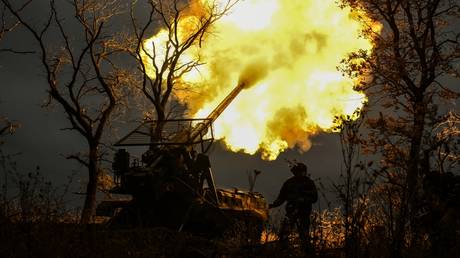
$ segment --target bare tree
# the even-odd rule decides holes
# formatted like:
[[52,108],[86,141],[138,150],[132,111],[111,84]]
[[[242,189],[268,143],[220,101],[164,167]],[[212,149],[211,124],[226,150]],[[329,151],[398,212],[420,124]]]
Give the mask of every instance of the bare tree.
[[55,101],[63,108],[71,126],[65,129],[78,132],[86,141],[88,146],[87,152],[71,155],[67,158],[76,160],[88,168],[88,183],[86,189],[86,195],[81,217],[81,223],[89,223],[95,210],[98,175],[101,169],[102,145],[103,136],[115,114],[116,108],[125,95],[130,76],[121,64],[117,63],[116,57],[124,51],[117,40],[117,36],[110,26],[115,17],[120,14],[123,7],[121,2],[110,0],[73,0],[68,2],[73,12],[72,19],[67,20],[62,17],[63,8],[53,0],[49,0],[49,13],[44,24],[40,27],[22,13],[22,5],[6,0],[1,0],[8,10],[32,36],[33,40],[38,44],[41,63],[45,71],[46,79],[48,84],[49,102]]
[[[147,19],[141,26],[135,17],[134,10],[137,1],[132,2],[131,19],[135,34],[135,45],[132,53],[138,59],[138,68],[142,74],[141,89],[145,96],[154,107],[157,122],[152,129],[152,141],[161,140],[163,124],[169,113],[168,106],[171,101],[171,97],[182,83],[180,78],[202,64],[200,57],[190,60],[184,61],[183,58],[187,51],[193,47],[200,47],[204,42],[206,37],[211,31],[212,26],[234,6],[240,0],[227,0],[220,4],[216,1],[209,1],[209,4],[204,4],[199,1],[159,0],[149,0],[150,11]],[[150,42],[151,46],[147,46],[145,42],[148,32],[158,27],[166,31],[167,39],[160,43]],[[191,13],[190,4],[199,5],[200,13]],[[183,29],[183,20],[191,17],[192,19],[187,21],[187,30]]]
[[[433,157],[432,138],[431,132],[433,126],[442,122],[450,108],[445,104],[457,101],[460,95],[448,82],[452,77],[459,79],[458,62],[460,60],[459,29],[455,24],[460,14],[458,1],[442,0],[418,0],[414,1],[400,0],[345,0],[344,3],[365,12],[374,20],[380,21],[384,25],[380,34],[374,31],[371,23],[363,34],[375,40],[376,48],[372,55],[362,52],[351,55],[350,60],[365,60],[359,66],[355,61],[348,67],[350,74],[369,71],[373,79],[369,82],[363,82],[360,88],[366,91],[370,96],[372,109],[368,123],[370,131],[367,149],[383,156],[381,167],[383,173],[389,178],[399,175],[402,181],[395,182],[394,187],[400,187],[401,192],[395,236],[393,240],[394,257],[401,257],[405,238],[413,239],[417,237],[409,233],[407,225],[411,225],[418,205],[417,193],[420,189],[418,185],[423,174],[433,168],[431,161]],[[370,22],[365,17],[362,22]]]
[[373,216],[369,212],[369,199],[375,183],[376,178],[369,173],[369,168],[372,164],[372,162],[367,163],[363,160],[361,155],[362,135],[362,127],[365,120],[365,112],[361,111],[349,116],[338,117],[339,125],[335,129],[339,131],[342,154],[342,165],[339,180],[332,185],[334,191],[337,195],[341,205],[342,205],[344,230],[344,248],[346,257],[361,257],[365,256],[364,247],[366,234],[366,230],[371,222],[369,216]]

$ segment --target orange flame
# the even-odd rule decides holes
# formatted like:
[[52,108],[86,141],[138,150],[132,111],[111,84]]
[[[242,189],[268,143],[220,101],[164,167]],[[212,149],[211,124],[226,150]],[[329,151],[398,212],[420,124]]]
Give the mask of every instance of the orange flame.
[[[342,115],[351,115],[362,107],[366,100],[365,94],[352,90],[356,81],[341,74],[336,68],[345,57],[351,52],[359,50],[371,51],[373,46],[372,42],[359,36],[363,25],[354,19],[352,10],[338,7],[335,0],[246,0],[238,3],[231,12],[216,23],[212,29],[214,33],[207,36],[206,41],[201,47],[195,46],[182,58],[184,63],[198,56],[205,64],[184,75],[181,79],[193,90],[177,93],[179,100],[186,104],[194,117],[206,117],[233,88],[242,80],[254,85],[242,92],[224,112],[214,124],[216,138],[222,139],[230,150],[253,154],[260,151],[263,159],[274,160],[282,151],[296,146],[306,152],[311,146],[310,137],[321,131],[331,131],[336,125],[333,118]],[[166,40],[167,33],[163,30],[144,43],[148,51],[154,51],[148,47],[153,40],[159,45]],[[182,34],[186,32],[193,15],[184,17]],[[206,6],[214,0],[196,0],[194,6]],[[149,60],[145,58],[144,63],[149,66]],[[157,58],[161,58],[161,53],[156,53]]]

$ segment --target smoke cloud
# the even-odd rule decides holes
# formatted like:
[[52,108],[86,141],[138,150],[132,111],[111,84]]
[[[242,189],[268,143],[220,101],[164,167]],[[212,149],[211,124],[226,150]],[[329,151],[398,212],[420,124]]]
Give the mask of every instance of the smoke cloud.
[[[342,75],[336,68],[345,57],[351,52],[359,50],[372,51],[372,42],[360,37],[361,25],[353,17],[351,10],[338,7],[335,0],[311,0],[307,1],[277,0],[246,0],[238,3],[229,15],[223,17],[213,28],[213,33],[208,35],[204,44],[190,52],[191,58],[197,52],[205,64],[182,78],[190,87],[188,91],[177,95],[188,107],[191,115],[197,118],[206,116],[239,84],[243,83],[247,86],[214,123],[215,135],[223,139],[230,150],[243,151],[252,154],[258,152],[266,159],[275,159],[284,149],[297,147],[302,151],[307,151],[311,147],[310,137],[321,131],[328,131],[335,126],[334,117],[342,115],[350,115],[362,106],[366,99],[363,93],[353,91],[354,81]],[[198,0],[205,3],[211,0]]]
[[256,61],[258,62],[251,63],[245,67],[241,73],[239,78],[238,85],[240,85],[244,84],[244,86],[247,90],[249,88],[264,78],[268,73],[268,64],[261,60]]

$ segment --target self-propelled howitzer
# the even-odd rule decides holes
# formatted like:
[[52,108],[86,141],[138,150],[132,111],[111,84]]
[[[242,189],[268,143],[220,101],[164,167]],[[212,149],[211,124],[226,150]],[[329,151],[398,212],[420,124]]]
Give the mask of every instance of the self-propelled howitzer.
[[[261,194],[234,189],[228,190],[216,188],[209,159],[206,153],[214,140],[213,129],[213,123],[245,87],[245,83],[239,83],[213,111],[204,119],[180,119],[160,121],[146,121],[126,136],[117,142],[116,146],[148,146],[149,148],[142,156],[141,160],[135,159],[131,161],[129,153],[124,149],[120,149],[115,155],[113,166],[116,186],[111,192],[130,195],[131,199],[127,201],[104,201],[98,207],[97,211],[98,215],[111,217],[109,224],[114,225],[124,225],[165,226],[173,229],[184,230],[211,235],[221,234],[237,221],[251,227],[253,233],[252,237],[257,239],[268,216],[267,203]],[[159,124],[162,128],[160,137],[153,135]]]

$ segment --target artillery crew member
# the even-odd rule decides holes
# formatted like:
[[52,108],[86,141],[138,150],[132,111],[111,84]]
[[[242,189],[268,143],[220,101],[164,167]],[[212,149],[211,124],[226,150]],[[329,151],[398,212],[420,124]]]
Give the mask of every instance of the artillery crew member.
[[312,179],[307,176],[307,166],[302,163],[297,163],[290,169],[294,176],[288,179],[283,185],[277,198],[273,203],[269,205],[270,209],[280,206],[286,201],[286,214],[281,229],[280,236],[282,240],[286,241],[290,231],[296,227],[299,233],[301,240],[306,244],[308,244],[310,220],[310,216],[312,208],[312,204],[317,201],[318,195],[316,187]]

